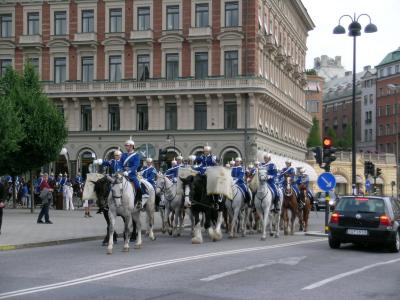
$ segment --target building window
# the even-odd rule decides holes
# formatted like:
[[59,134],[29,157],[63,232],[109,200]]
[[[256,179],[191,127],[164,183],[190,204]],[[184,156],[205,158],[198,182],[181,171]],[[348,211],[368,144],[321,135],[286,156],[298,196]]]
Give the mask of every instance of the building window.
[[369,104],[373,104],[373,94],[370,94],[369,97]]
[[225,77],[230,77],[228,78],[236,77],[238,74],[238,51],[225,51],[224,56],[225,54]]
[[382,136],[384,135],[384,129],[383,125],[379,125],[379,135]]
[[369,129],[369,141],[372,141],[372,129]]
[[39,74],[39,58],[37,57],[32,57],[28,59],[29,64],[31,65],[37,74]]
[[200,4],[196,4],[195,11],[196,18],[195,21],[196,27],[208,27],[209,25],[209,4],[207,3],[198,3]]
[[174,80],[178,78],[179,76],[179,55],[177,54],[166,54],[166,76],[167,80]]
[[208,53],[206,52],[198,52],[196,53],[195,54],[195,78],[198,79],[203,79],[207,77],[208,75]]
[[137,80],[142,81],[149,79],[150,75],[150,56],[148,55],[138,55],[137,58]]
[[84,82],[91,82],[93,81],[94,69],[94,61],[93,57],[82,57],[81,64],[81,80]]
[[175,30],[179,29],[179,7],[178,5],[174,5],[172,6],[168,6],[166,7],[167,15],[167,24],[166,29],[169,30]]
[[66,12],[64,11],[58,11],[54,12],[54,35],[66,35],[67,29],[67,21]]
[[391,135],[391,128],[390,124],[386,124],[386,135]]
[[5,73],[7,69],[7,67],[12,66],[12,60],[10,59],[0,59],[0,76],[3,76]]
[[388,76],[392,75],[392,67],[388,67],[387,70],[387,74]]
[[306,103],[306,110],[311,113],[317,113],[319,110],[319,101],[315,100],[307,100]]
[[145,104],[138,104],[137,107],[137,129],[141,131],[149,130],[148,129],[148,106]]
[[197,130],[206,130],[207,128],[207,107],[206,103],[195,103],[194,108],[194,118],[195,124],[194,129]]
[[64,57],[61,58],[57,57],[58,58],[54,58],[54,82],[57,83],[61,83],[66,81],[66,58]]
[[121,68],[121,56],[110,56],[109,59],[109,81],[112,82],[116,82],[121,81],[121,73],[122,75]]
[[94,32],[94,10],[82,10],[82,33]]
[[109,131],[119,131],[120,129],[120,112],[119,105],[117,104],[110,104],[108,107],[108,125]]
[[390,104],[386,105],[386,116],[389,116],[390,114],[390,105],[388,105]]
[[364,95],[364,105],[367,105],[368,103],[368,96],[366,95]]
[[224,105],[224,128],[227,129],[236,129],[237,127],[237,107],[236,102],[225,102]]
[[168,130],[176,130],[177,128],[177,108],[176,104],[172,104],[170,103],[165,105],[165,129]]
[[1,37],[5,38],[13,36],[12,35],[12,14],[4,14],[0,15],[0,29]]
[[91,131],[92,129],[92,113],[91,106],[89,105],[82,105],[81,108],[81,131]]
[[150,7],[139,7],[137,11],[137,29],[141,31],[148,30],[150,29]]
[[31,12],[27,14],[28,22],[28,29],[27,34],[30,35],[35,35],[39,34],[39,12]]
[[366,128],[364,131],[364,141],[367,142],[368,142],[368,131]]
[[239,25],[239,15],[238,11],[239,9],[239,5],[237,1],[233,2],[226,2],[225,5],[225,27],[238,27]]
[[380,78],[381,77],[384,77],[384,69],[381,69],[379,73]]
[[117,8],[115,9],[110,9],[109,14],[109,32],[113,33],[118,32],[122,32],[122,10],[121,8]]
[[400,65],[396,65],[395,68],[395,73],[400,73]]

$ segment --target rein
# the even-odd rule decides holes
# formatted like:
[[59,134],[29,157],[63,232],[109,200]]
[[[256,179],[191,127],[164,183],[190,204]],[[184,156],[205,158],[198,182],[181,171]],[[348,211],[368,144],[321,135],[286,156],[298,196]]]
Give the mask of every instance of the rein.
[[172,189],[174,185],[171,181],[171,184],[168,188],[167,184],[167,180],[165,176],[161,178],[164,180],[164,185],[160,187],[159,185],[158,187],[160,190],[160,192],[165,194],[166,198],[166,200],[170,202],[171,201],[175,198],[176,198],[177,192],[177,187],[175,190],[175,194],[173,194]]

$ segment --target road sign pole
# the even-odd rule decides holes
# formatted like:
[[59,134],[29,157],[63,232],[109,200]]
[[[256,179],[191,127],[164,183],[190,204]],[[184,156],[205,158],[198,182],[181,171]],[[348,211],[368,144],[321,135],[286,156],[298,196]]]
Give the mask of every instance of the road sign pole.
[[326,235],[328,233],[329,229],[328,225],[329,219],[329,212],[330,210],[329,205],[330,195],[329,197],[329,192],[325,192],[325,201],[326,205],[325,210],[325,228],[324,230]]

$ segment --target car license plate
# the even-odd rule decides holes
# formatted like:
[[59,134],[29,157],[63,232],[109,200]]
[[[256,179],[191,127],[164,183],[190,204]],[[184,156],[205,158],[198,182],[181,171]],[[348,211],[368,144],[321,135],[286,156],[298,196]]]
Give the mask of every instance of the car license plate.
[[349,235],[353,235],[364,236],[368,235],[368,231],[367,230],[351,229],[347,229],[346,233]]

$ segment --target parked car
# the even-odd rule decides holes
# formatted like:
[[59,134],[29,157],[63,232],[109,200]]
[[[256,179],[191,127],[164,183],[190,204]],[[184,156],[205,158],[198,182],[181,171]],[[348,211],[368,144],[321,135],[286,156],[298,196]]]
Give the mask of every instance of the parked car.
[[400,252],[400,234],[399,230],[400,218],[400,206],[399,202],[389,197],[367,196],[343,196],[337,203],[334,211],[331,216],[329,224],[329,246],[334,249],[339,248],[342,243],[350,243],[367,245],[370,244],[380,244],[387,247],[393,252]]
[[[322,209],[324,210],[326,206],[325,192],[319,192],[314,196],[315,201],[314,205],[316,210],[318,211]],[[330,192],[329,193],[330,198],[329,203],[331,211],[335,205],[337,198],[338,200],[338,195],[334,194],[336,193],[332,191]]]

